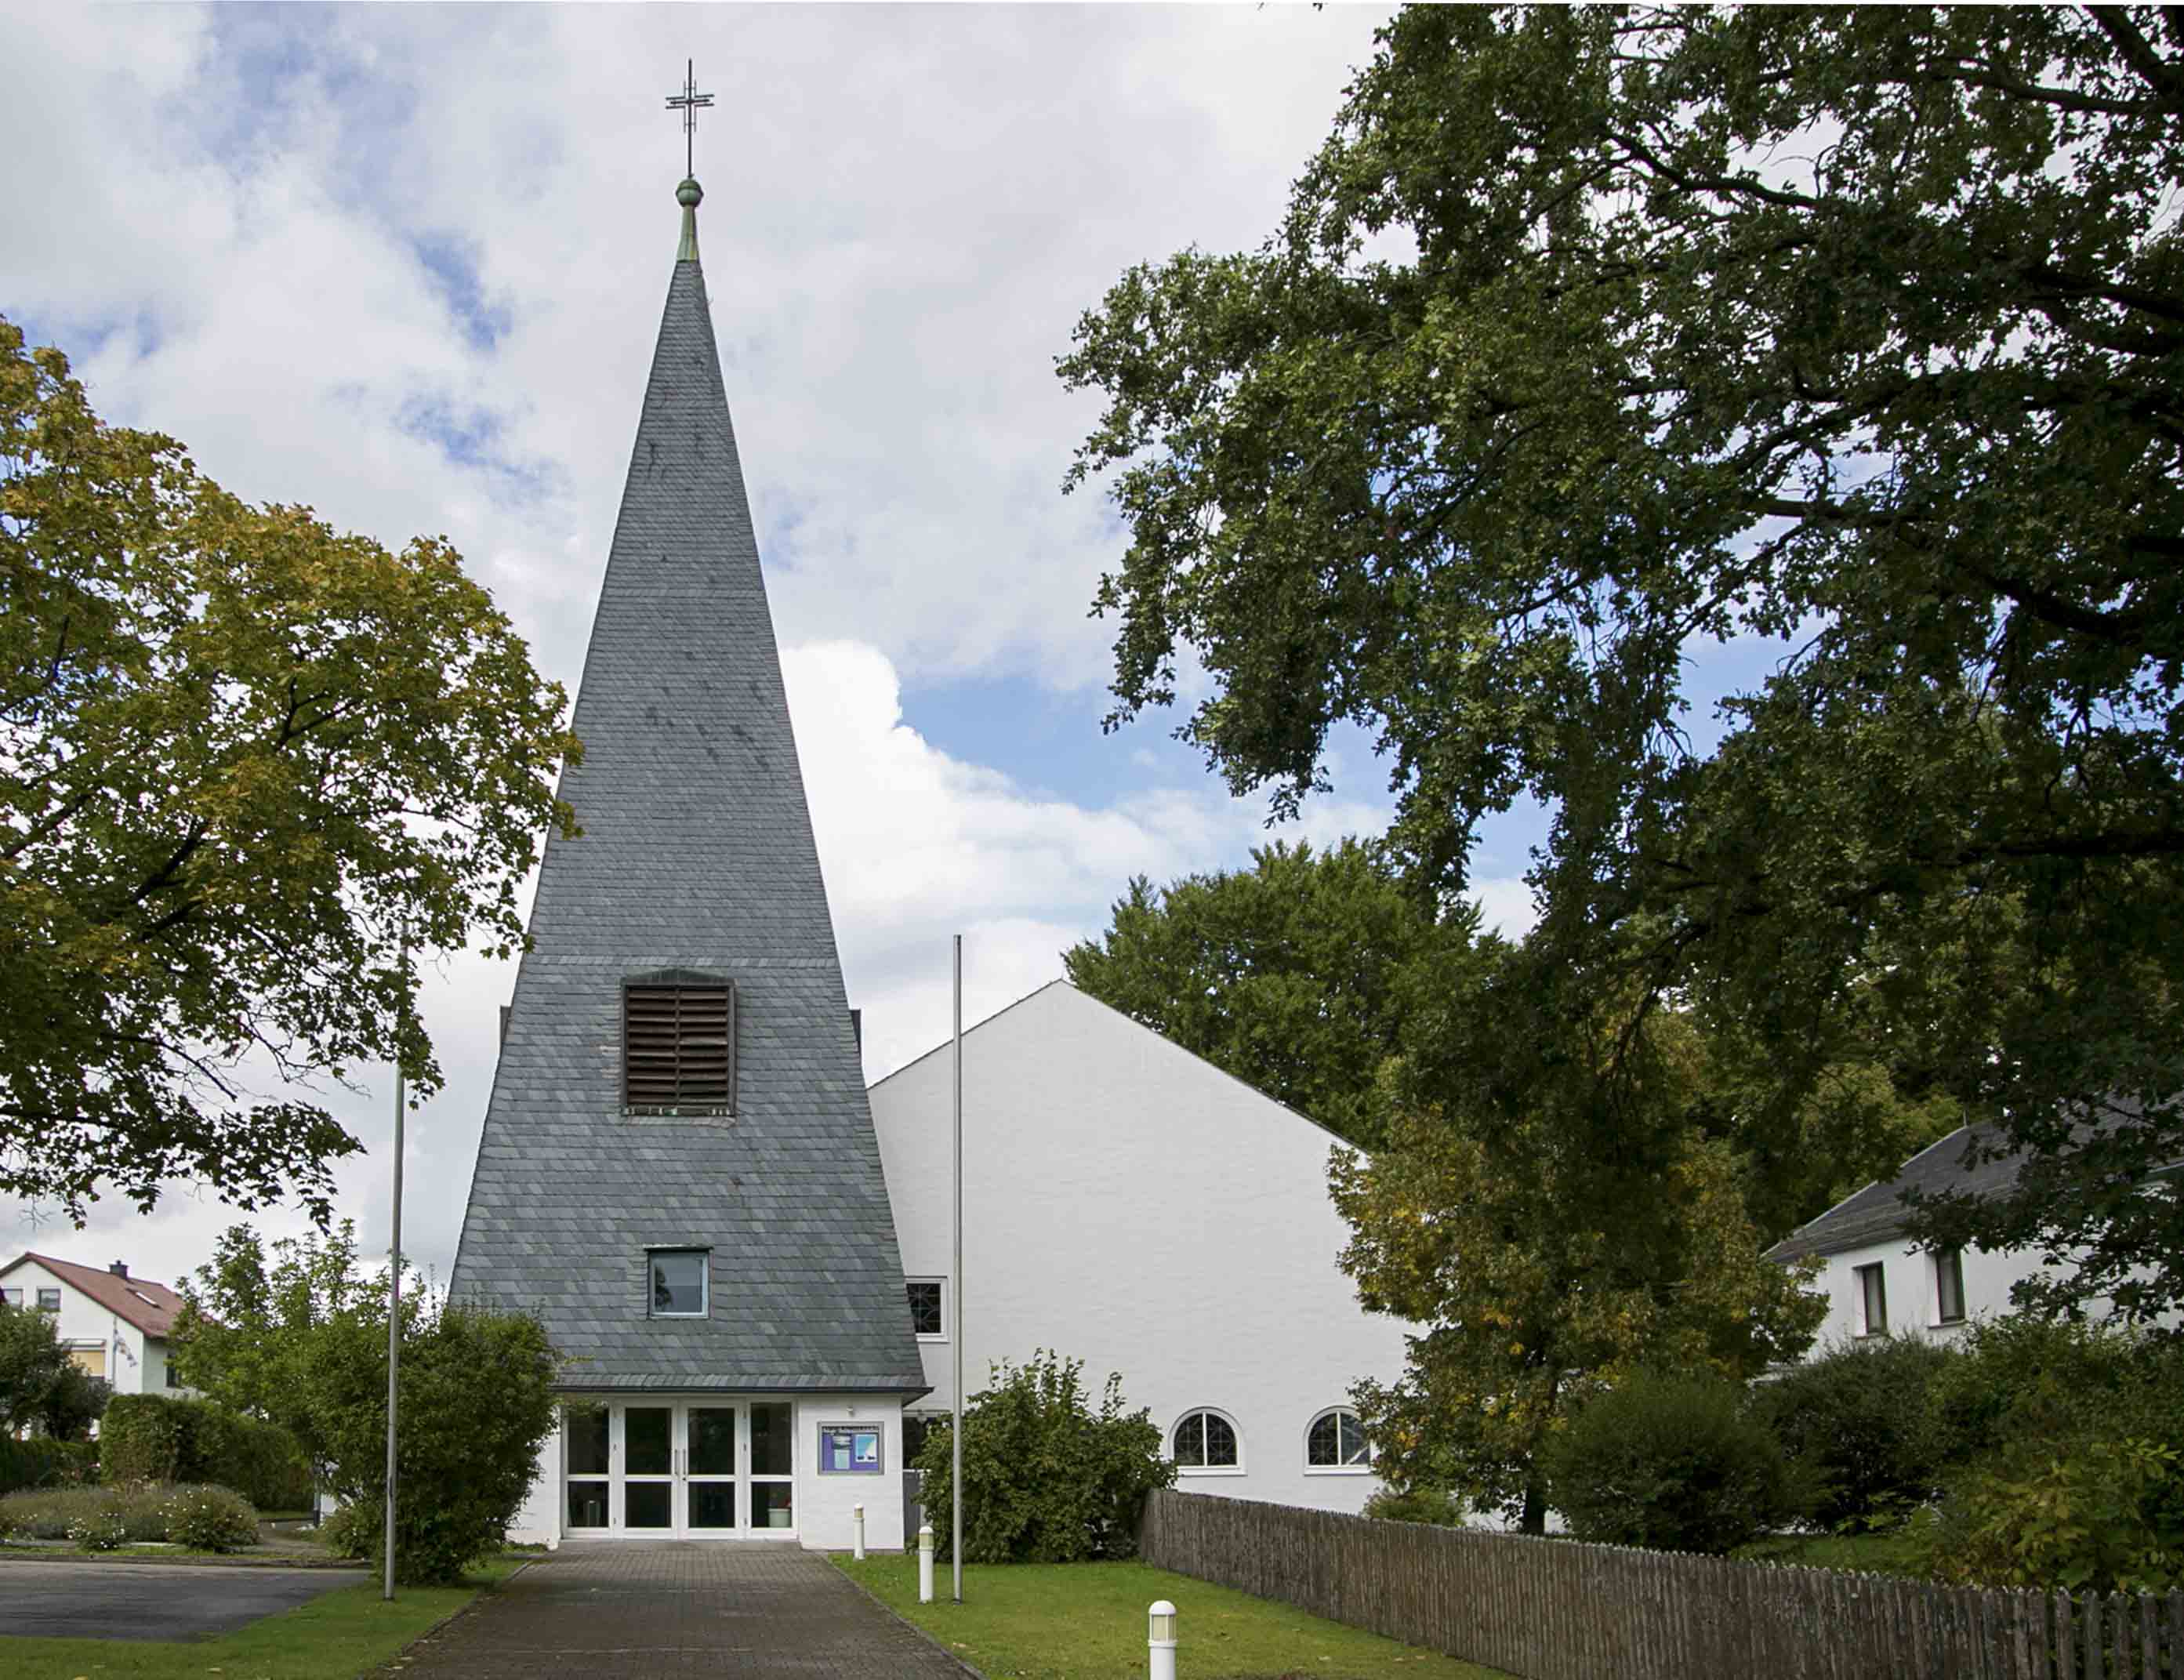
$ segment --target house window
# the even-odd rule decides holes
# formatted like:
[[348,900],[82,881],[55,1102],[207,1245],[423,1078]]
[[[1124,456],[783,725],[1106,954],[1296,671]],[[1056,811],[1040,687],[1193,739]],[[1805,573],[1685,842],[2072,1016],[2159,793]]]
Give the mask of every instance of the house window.
[[36,1309],[41,1312],[58,1313],[61,1306],[61,1291],[57,1288],[38,1288],[36,1298]]
[[1368,1450],[1362,1425],[1355,1411],[1338,1407],[1321,1413],[1308,1426],[1306,1443],[1306,1469],[1311,1471],[1356,1471],[1368,1469]]
[[1945,1325],[1959,1323],[1964,1319],[1964,1298],[1960,1250],[1953,1248],[1937,1253],[1934,1258],[1937,1322]]
[[24,1290],[18,1287],[0,1287],[0,1303],[12,1308],[21,1309],[24,1299]]
[[176,1367],[170,1357],[164,1365],[164,1386],[170,1388],[179,1388],[184,1386],[179,1377]]
[[946,1340],[944,1280],[934,1279],[911,1279],[905,1283],[914,1331],[919,1340],[937,1342]]
[[682,1316],[706,1317],[709,1310],[710,1251],[703,1250],[649,1251],[649,1315],[655,1317]]
[[624,1106],[627,1112],[655,1114],[727,1114],[733,1113],[735,1086],[735,987],[730,980],[699,981],[627,984],[623,990]]
[[1241,1473],[1240,1437],[1232,1420],[1223,1414],[1206,1408],[1188,1412],[1175,1426],[1172,1437],[1172,1458],[1179,1468],[1198,1473]]
[[1853,1277],[1857,1284],[1859,1318],[1858,1334],[1862,1336],[1878,1336],[1886,1333],[1887,1323],[1884,1270],[1882,1264],[1877,1263],[1853,1269]]

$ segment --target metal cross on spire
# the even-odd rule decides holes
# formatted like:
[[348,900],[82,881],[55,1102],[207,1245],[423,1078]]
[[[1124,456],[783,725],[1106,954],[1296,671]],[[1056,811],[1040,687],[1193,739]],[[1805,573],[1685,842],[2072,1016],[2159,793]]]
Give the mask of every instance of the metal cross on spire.
[[694,80],[694,60],[686,61],[686,81],[680,93],[666,98],[666,108],[681,110],[686,135],[686,176],[694,176],[694,134],[697,109],[712,105],[713,95],[698,92]]

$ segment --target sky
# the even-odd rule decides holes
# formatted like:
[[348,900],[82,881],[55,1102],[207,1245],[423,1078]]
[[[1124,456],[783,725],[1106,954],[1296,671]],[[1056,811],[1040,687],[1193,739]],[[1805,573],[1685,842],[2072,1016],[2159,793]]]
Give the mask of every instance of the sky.
[[[11,96],[0,109],[0,313],[68,353],[102,416],[181,438],[203,472],[249,500],[297,503],[387,544],[444,533],[531,644],[537,665],[574,691],[675,249],[684,137],[665,103],[693,59],[709,109],[695,137],[706,276],[850,1001],[863,1011],[867,1075],[877,1080],[947,1034],[950,934],[965,935],[967,1017],[973,1021],[1061,974],[1061,952],[1101,930],[1129,879],[1239,867],[1270,836],[1326,841],[1385,828],[1393,801],[1367,744],[1346,737],[1328,763],[1334,790],[1270,835],[1261,798],[1233,799],[1161,716],[1104,734],[1112,628],[1088,609],[1127,539],[1101,494],[1059,488],[1098,395],[1066,391],[1052,371],[1077,320],[1128,267],[1187,247],[1241,250],[1265,238],[1387,12],[1373,7],[54,8],[0,0]],[[444,1281],[459,1230],[513,966],[457,952],[438,960],[422,1002],[448,1083],[408,1124],[404,1249]],[[109,1199],[80,1231],[45,1209],[0,1202],[0,1243],[176,1281],[241,1214],[181,1183],[148,1217]],[[340,1169],[341,1203],[368,1251],[388,1242],[392,1090],[369,1074],[317,1094],[368,1147]],[[1523,875],[1538,819],[1518,815],[1490,828],[1474,876],[1490,921],[1516,933],[1531,920]],[[292,1208],[251,1216],[270,1236],[305,1228]]]

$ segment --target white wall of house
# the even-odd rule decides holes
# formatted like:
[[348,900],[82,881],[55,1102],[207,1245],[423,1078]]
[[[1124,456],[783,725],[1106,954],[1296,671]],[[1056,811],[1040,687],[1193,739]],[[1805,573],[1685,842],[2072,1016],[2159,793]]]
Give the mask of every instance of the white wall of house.
[[[1148,1407],[1167,1440],[1186,1412],[1213,1408],[1234,1423],[1242,1450],[1236,1471],[1183,1472],[1178,1488],[1354,1512],[1379,1483],[1368,1472],[1306,1468],[1307,1428],[1362,1378],[1391,1381],[1403,1370],[1406,1326],[1364,1311],[1335,1259],[1349,1235],[1328,1193],[1330,1133],[1066,983],[1054,983],[967,1032],[964,1051],[966,1388],[984,1387],[990,1361],[1022,1363],[1041,1347],[1080,1359],[1094,1404],[1108,1372],[1120,1371],[1127,1404]],[[946,1045],[874,1086],[870,1097],[906,1277],[944,1279],[951,1269],[950,1153],[952,1057]],[[950,1404],[953,1345],[944,1338],[921,1345],[932,1393],[909,1409],[944,1412]],[[957,1331],[952,1288],[944,1329]]]
[[1886,1292],[1886,1332],[1897,1336],[1918,1335],[1945,1344],[1962,1336],[1966,1323],[2011,1312],[2011,1289],[2020,1281],[2051,1273],[2038,1251],[2025,1249],[1992,1251],[1968,1247],[1960,1254],[1964,1311],[1963,1320],[1946,1323],[1941,1317],[1936,1257],[1900,1236],[1823,1256],[1823,1269],[1813,1285],[1828,1301],[1828,1314],[1814,1343],[1814,1351],[1868,1334],[1861,1268],[1880,1266]]
[[163,1338],[148,1337],[143,1331],[33,1259],[25,1258],[0,1274],[0,1288],[21,1291],[20,1305],[35,1310],[41,1290],[58,1290],[60,1304],[56,1319],[56,1336],[86,1370],[110,1381],[115,1393],[170,1393],[165,1387],[165,1344]]

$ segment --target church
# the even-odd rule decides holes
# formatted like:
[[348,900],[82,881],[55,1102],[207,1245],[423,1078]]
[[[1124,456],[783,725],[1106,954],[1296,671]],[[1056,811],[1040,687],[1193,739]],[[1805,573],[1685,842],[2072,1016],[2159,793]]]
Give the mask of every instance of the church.
[[1130,1405],[1150,1405],[1187,1487],[1355,1510],[1373,1482],[1347,1385],[1401,1371],[1403,1327],[1364,1314],[1334,1262],[1343,1232],[1326,1194],[1327,1133],[1143,1028],[1059,984],[983,1024],[967,1041],[967,1130],[978,1147],[967,1186],[967,1291],[950,1279],[946,1057],[928,1057],[867,1091],[828,910],[698,252],[699,182],[680,182],[681,234],[572,718],[585,751],[560,782],[582,834],[549,835],[487,1112],[449,1290],[454,1303],[537,1314],[565,1359],[566,1409],[511,1540],[745,1540],[846,1549],[860,1507],[871,1549],[901,1548],[908,1528],[904,1463],[922,1420],[948,1408],[946,1348],[961,1314],[974,1391],[991,1359],[1025,1360],[1040,1346],[1084,1358],[1095,1402],[1108,1370],[1120,1370]]

